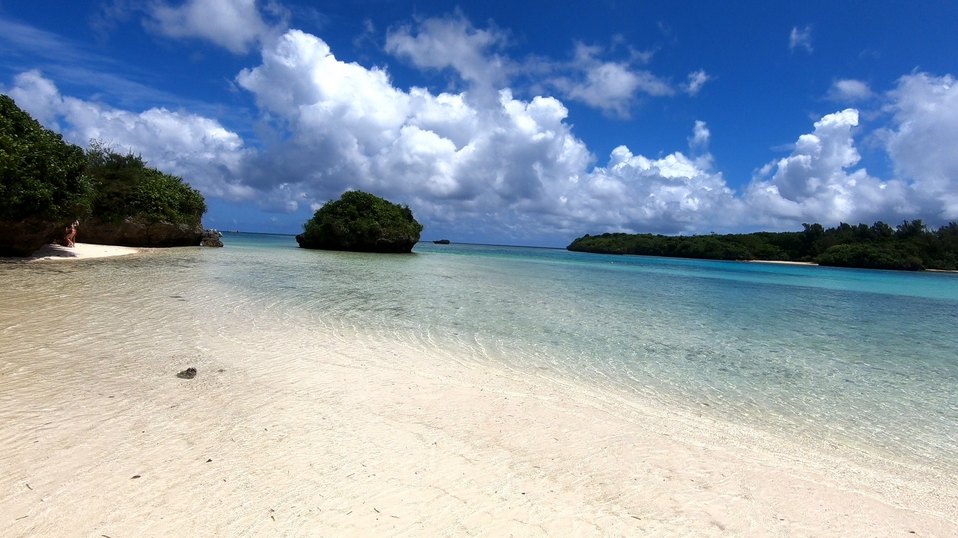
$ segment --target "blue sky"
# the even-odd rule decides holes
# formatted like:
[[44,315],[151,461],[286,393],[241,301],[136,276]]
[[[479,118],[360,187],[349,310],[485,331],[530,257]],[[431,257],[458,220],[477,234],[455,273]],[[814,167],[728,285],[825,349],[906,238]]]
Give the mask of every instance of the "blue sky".
[[88,0],[23,2],[0,0],[0,89],[47,126],[82,146],[95,138],[121,151],[135,150],[156,167],[178,175],[203,192],[210,208],[203,221],[207,227],[296,234],[319,205],[349,189],[363,189],[410,206],[424,226],[424,239],[563,246],[578,235],[609,231],[689,233],[801,229],[802,222],[851,223],[921,218],[933,226],[958,219],[958,2],[721,2],[697,1],[489,2],[464,4],[367,0],[329,3],[286,0]]

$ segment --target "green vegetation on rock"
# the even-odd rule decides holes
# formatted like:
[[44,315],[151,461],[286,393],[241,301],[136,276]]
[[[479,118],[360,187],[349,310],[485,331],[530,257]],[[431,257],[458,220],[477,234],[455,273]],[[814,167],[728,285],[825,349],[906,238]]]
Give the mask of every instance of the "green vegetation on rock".
[[0,94],[0,255],[26,256],[59,234],[63,234],[64,225],[89,210],[92,181],[84,174],[85,158],[82,148],[64,142],[60,135],[43,127],[28,114],[19,108],[10,97]]
[[207,208],[202,195],[179,178],[149,167],[139,156],[118,154],[95,142],[86,154],[80,147],[65,143],[60,135],[43,127],[6,95],[0,95],[0,255],[27,256],[44,244],[63,236],[64,226],[78,218],[81,222],[78,237],[85,242],[135,246],[173,246],[198,244],[202,233],[201,219]]
[[162,222],[179,225],[199,226],[206,209],[205,200],[199,192],[183,182],[181,178],[148,167],[141,157],[133,154],[120,155],[94,142],[87,154],[87,174],[94,180],[95,192],[92,201],[92,215],[105,222],[119,223],[129,218],[146,223]]
[[805,224],[802,232],[762,232],[747,234],[672,236],[643,234],[608,233],[596,236],[586,235],[575,240],[568,246],[568,250],[598,253],[647,255],[724,260],[772,260],[814,262],[823,265],[881,269],[914,270],[931,269],[958,270],[958,223],[953,222],[936,230],[929,230],[921,220],[906,221],[894,228],[880,221],[870,226],[863,224],[853,226],[843,222],[838,227],[825,229],[821,224]]
[[374,252],[409,252],[419,239],[423,226],[415,220],[408,206],[395,204],[374,195],[360,191],[347,191],[338,200],[326,202],[304,226],[304,232],[296,237],[301,248]]
[[64,142],[62,136],[45,128],[17,106],[11,98],[0,94],[0,221],[14,221],[28,218],[52,221],[70,219],[87,210],[92,185],[89,178],[84,174],[85,162],[84,152],[80,147]]

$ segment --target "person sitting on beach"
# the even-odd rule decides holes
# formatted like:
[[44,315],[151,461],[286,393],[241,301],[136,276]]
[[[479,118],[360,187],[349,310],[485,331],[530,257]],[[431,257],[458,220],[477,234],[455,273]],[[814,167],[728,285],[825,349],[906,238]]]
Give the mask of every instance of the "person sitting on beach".
[[74,222],[66,227],[64,231],[64,235],[61,245],[68,247],[75,247],[75,241],[77,230],[80,221],[76,220]]

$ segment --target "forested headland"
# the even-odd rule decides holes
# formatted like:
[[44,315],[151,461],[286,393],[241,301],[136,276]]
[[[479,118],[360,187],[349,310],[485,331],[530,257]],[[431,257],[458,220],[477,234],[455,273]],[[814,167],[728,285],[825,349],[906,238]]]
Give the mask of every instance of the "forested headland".
[[588,234],[574,240],[566,249],[573,251],[613,254],[627,254],[723,260],[754,260],[810,262],[828,266],[905,270],[958,270],[958,222],[953,222],[936,229],[929,228],[920,220],[903,221],[895,227],[880,221],[871,225],[842,223],[833,228],[825,228],[820,224],[804,224],[803,231],[789,232],[760,232],[744,234],[673,236],[646,234],[607,233],[593,236]]
[[77,220],[81,222],[80,234],[84,242],[137,246],[173,246],[198,244],[202,233],[201,220],[207,208],[203,196],[179,177],[151,168],[139,155],[118,153],[100,143],[94,142],[88,151],[64,141],[61,135],[44,127],[6,95],[0,95],[0,255],[26,256],[41,246],[63,235],[64,226]]

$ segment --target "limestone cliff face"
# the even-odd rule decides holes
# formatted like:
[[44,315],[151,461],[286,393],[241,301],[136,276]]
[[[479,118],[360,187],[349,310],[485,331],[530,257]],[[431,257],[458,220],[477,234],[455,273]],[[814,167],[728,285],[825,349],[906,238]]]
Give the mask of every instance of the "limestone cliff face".
[[203,230],[200,225],[192,226],[162,222],[151,223],[141,222],[130,217],[119,223],[105,222],[98,219],[91,219],[81,222],[77,236],[77,242],[136,247],[161,247],[194,246],[199,245],[202,238]]
[[52,222],[36,218],[29,218],[14,222],[0,221],[0,256],[28,256],[43,246],[61,237],[66,223]]
[[[161,247],[194,246],[200,245],[203,234],[202,226],[176,225],[162,222],[156,223],[144,223],[128,218],[120,223],[107,223],[94,218],[81,221],[76,238],[77,242],[96,244],[138,247]],[[0,256],[26,257],[45,245],[62,239],[64,228],[67,223],[53,222],[35,218],[31,218],[13,222],[0,221]]]

